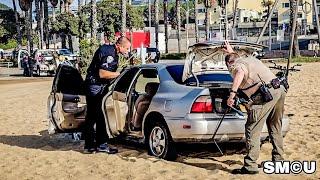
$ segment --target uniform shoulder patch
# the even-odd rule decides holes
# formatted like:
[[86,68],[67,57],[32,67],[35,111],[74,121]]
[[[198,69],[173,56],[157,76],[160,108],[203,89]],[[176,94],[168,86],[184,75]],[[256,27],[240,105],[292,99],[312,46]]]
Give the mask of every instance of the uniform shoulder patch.
[[110,63],[114,61],[114,57],[112,56],[108,56],[107,59],[107,63]]

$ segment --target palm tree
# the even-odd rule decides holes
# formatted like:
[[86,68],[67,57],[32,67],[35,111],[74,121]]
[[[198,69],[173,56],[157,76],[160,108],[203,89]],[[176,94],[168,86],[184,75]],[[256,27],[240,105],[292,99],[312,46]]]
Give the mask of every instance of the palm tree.
[[20,50],[22,43],[21,34],[20,27],[20,23],[18,18],[18,14],[16,6],[15,0],[12,0],[14,12],[15,14],[15,20],[16,26],[18,37],[17,36],[18,42],[18,47]]
[[32,0],[19,0],[19,5],[21,9],[21,10],[25,11],[25,21],[27,34],[28,44],[28,50],[29,54],[32,54],[33,52],[33,48],[32,35],[31,37],[32,31]]
[[312,4],[315,16],[316,23],[318,35],[318,43],[320,43],[320,27],[319,16],[319,12],[317,4],[317,0],[313,0],[313,3]]
[[154,2],[155,10],[155,36],[156,46],[157,50],[159,48],[158,44],[159,38],[159,0],[155,0]]
[[232,29],[233,27],[232,39],[235,39],[237,34],[236,27],[237,29],[237,23],[238,9],[239,0],[235,0],[234,7],[233,22]]
[[206,11],[205,16],[205,26],[206,36],[205,36],[207,41],[208,39],[209,41],[209,32],[210,24],[210,20],[209,16],[210,16],[209,12],[210,14],[209,10],[210,6],[209,5],[209,0],[205,0],[205,9],[206,9],[205,13]]
[[36,31],[39,38],[38,45],[37,45],[39,49],[42,49],[42,43],[41,28],[42,28],[41,23],[41,13],[42,15],[41,11],[42,12],[40,8],[40,6],[41,0],[35,0],[35,4],[36,18],[35,16],[37,23]]
[[[267,8],[267,17],[269,17],[271,12],[269,11],[271,11],[271,7],[274,3],[273,1],[269,0],[263,0],[261,3],[262,6],[266,8]],[[271,26],[272,24],[270,20],[269,25],[269,49],[271,52],[271,41],[272,43],[271,38],[271,34],[272,28],[271,30],[272,26]]]
[[180,8],[180,0],[176,0],[176,16],[177,20],[178,36],[178,53],[182,52],[181,51],[181,23]]
[[95,40],[96,39],[97,29],[96,25],[97,19],[96,3],[96,0],[91,0],[91,19],[90,17],[91,21],[90,23],[91,25],[91,38]]
[[194,3],[194,14],[195,18],[194,16],[195,20],[195,34],[196,42],[199,42],[198,33],[199,32],[198,25],[198,9],[197,11],[198,0],[195,0]]
[[294,25],[294,22],[298,23],[297,22],[297,17],[293,14],[295,14],[295,11],[297,11],[296,6],[298,6],[298,1],[296,0],[290,0],[290,26],[291,28],[295,28],[294,38],[293,45],[293,53],[294,51],[293,56],[295,57],[299,57],[300,55],[299,45],[298,40],[297,29],[297,25]]
[[49,49],[49,25],[48,27],[49,23],[48,10],[48,0],[43,0],[44,6],[44,31],[45,39],[46,49]]
[[121,0],[121,20],[122,18],[121,32],[122,36],[125,36],[126,30],[126,0]]
[[[58,0],[50,0],[50,2],[53,8],[52,11],[52,18],[54,22],[55,20],[55,13],[56,13],[55,9],[58,3]],[[54,32],[53,37],[54,51],[56,48],[56,35]]]
[[168,0],[164,0],[164,6],[163,4],[164,12],[164,18],[165,34],[165,53],[168,53]]

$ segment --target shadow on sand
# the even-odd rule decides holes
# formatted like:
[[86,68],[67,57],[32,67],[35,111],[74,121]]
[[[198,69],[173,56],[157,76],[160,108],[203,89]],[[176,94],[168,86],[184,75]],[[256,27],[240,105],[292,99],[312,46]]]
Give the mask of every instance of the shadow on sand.
[[[49,135],[47,131],[45,130],[38,133],[40,135],[0,135],[0,143],[12,146],[16,146],[24,148],[37,149],[48,151],[71,151],[82,152],[83,145],[83,141],[75,141],[70,134]],[[216,144],[191,144],[179,143],[177,146],[178,157],[175,162],[210,170],[220,170],[228,172],[232,171],[226,167],[236,164],[242,165],[241,161],[232,160],[220,161],[216,157],[222,156],[215,145]],[[137,158],[152,159],[152,162],[163,161],[148,155],[145,145],[140,143],[114,139],[109,143],[115,146],[119,149],[118,156],[122,159],[128,161],[135,162]],[[244,143],[220,143],[219,146],[223,150],[224,156],[235,154],[242,154],[246,152]],[[192,162],[196,159],[206,160],[203,163],[198,161]]]

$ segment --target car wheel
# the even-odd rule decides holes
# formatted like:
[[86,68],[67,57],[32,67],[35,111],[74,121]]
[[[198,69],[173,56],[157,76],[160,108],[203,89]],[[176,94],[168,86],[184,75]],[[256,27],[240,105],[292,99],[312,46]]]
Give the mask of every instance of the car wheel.
[[156,122],[151,128],[151,130],[148,136],[148,148],[149,154],[154,156],[168,160],[173,160],[177,157],[175,148],[169,130],[165,124],[160,122]]

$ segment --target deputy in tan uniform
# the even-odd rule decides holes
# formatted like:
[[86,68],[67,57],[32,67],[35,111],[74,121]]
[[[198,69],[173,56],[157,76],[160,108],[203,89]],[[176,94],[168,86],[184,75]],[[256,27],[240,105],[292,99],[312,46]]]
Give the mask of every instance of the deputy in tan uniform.
[[262,85],[262,81],[269,83],[276,77],[261,61],[252,56],[242,58],[236,53],[232,49],[230,45],[226,42],[227,52],[229,53],[225,58],[226,64],[233,78],[233,83],[230,95],[227,101],[228,106],[234,106],[234,99],[238,91],[240,90],[252,100],[251,105],[247,108],[248,116],[245,126],[245,133],[248,153],[244,158],[244,166],[240,169],[233,170],[232,173],[237,174],[254,174],[258,173],[258,166],[256,162],[259,156],[260,148],[260,134],[265,123],[267,124],[267,126],[271,142],[273,146],[272,155],[272,161],[283,160],[283,146],[282,125],[282,121],[286,92],[283,85],[276,89],[272,88],[268,88],[273,98],[270,102],[264,102],[262,95],[259,91],[259,87]]

